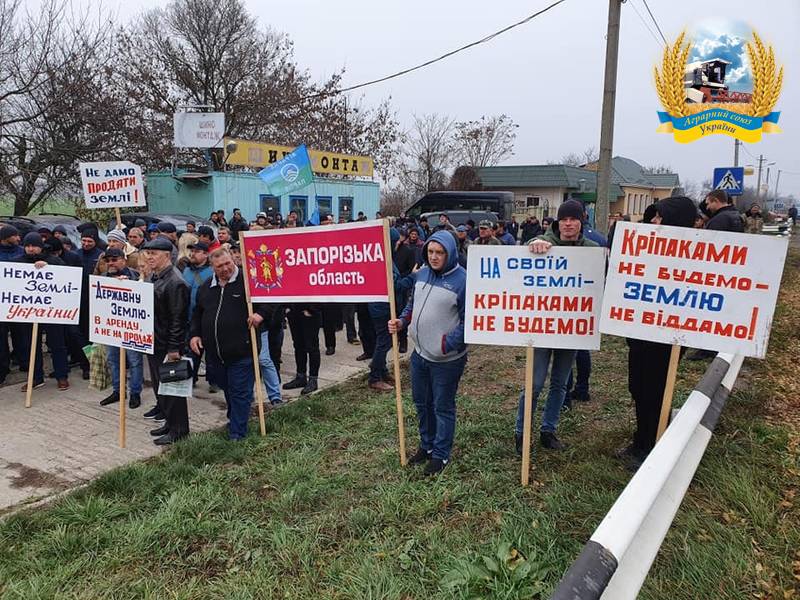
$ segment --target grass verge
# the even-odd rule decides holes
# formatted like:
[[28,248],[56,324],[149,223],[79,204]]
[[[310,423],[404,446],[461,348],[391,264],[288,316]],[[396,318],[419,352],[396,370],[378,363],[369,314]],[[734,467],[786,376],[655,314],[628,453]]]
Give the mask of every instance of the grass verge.
[[[633,419],[626,389],[626,350],[623,340],[605,337],[602,351],[594,354],[593,401],[563,415],[560,432],[571,448],[563,453],[536,452],[531,487],[522,490],[511,432],[524,361],[523,351],[484,347],[473,350],[460,390],[456,447],[453,462],[436,481],[423,480],[418,469],[398,467],[393,397],[369,394],[363,379],[302,400],[269,415],[267,438],[258,438],[254,427],[245,443],[231,444],[218,432],[194,435],[161,457],[113,471],[49,507],[16,514],[0,522],[0,597],[5,598],[192,598],[546,598],[630,477],[611,455],[630,438]],[[800,578],[798,484],[798,409],[791,369],[800,357],[796,300],[800,294],[800,251],[790,253],[767,361],[747,361],[739,390],[734,394],[640,596],[648,600],[792,598]],[[686,398],[706,364],[684,363],[680,370],[676,402]],[[409,393],[404,394],[409,446],[414,448],[416,431]]]

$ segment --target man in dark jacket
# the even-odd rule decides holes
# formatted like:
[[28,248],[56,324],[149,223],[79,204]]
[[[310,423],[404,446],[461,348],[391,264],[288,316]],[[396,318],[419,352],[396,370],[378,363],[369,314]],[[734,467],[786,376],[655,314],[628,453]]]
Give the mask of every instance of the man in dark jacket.
[[[577,351],[572,349],[535,348],[534,353],[533,409],[535,413],[538,397],[544,386],[548,370],[550,370],[550,388],[544,409],[540,433],[540,445],[546,449],[563,450],[566,446],[556,437],[556,430],[567,390],[567,383]],[[530,251],[537,254],[545,254],[554,246],[585,247],[598,247],[598,244],[584,237],[582,233],[583,213],[583,204],[576,200],[568,200],[559,206],[556,220],[546,232],[529,243]],[[520,395],[515,430],[515,445],[517,453],[521,456],[524,418],[524,390]]]
[[[87,345],[89,337],[89,276],[93,274],[98,261],[103,252],[99,244],[99,237],[98,230],[90,224],[80,225],[81,231],[81,247],[77,252],[83,267],[83,278],[81,300],[80,322],[79,327],[82,345]],[[84,379],[88,379],[88,370],[84,367]],[[72,359],[79,359],[76,355]]]
[[[11,352],[9,351],[8,340],[10,334],[12,342],[14,355],[17,363],[27,369],[27,362],[29,357],[25,356],[22,350],[26,344],[24,339],[27,328],[25,324],[2,322],[0,326],[0,386],[4,381],[10,371]],[[5,225],[0,228],[0,262],[14,262],[25,254],[20,244],[20,233],[14,226]]]
[[232,217],[229,224],[232,239],[238,241],[240,231],[249,231],[249,223],[242,217],[240,209],[234,208]]
[[[141,403],[141,393],[143,385],[143,354],[130,349],[126,349],[127,374],[130,384],[128,397],[129,401],[129,408],[134,409],[139,407]],[[118,279],[139,280],[139,273],[128,267],[125,253],[121,248],[109,248],[105,252],[106,269],[105,276]],[[107,360],[111,374],[112,384],[112,389],[108,396],[99,402],[102,407],[119,401],[119,389],[120,383],[125,386],[127,382],[120,382],[120,358],[121,348],[110,346],[106,348],[107,354]]]
[[[629,348],[628,359],[628,388],[635,405],[636,419],[636,428],[632,443],[617,454],[632,469],[638,469],[654,446],[667,377],[671,346],[667,344],[628,338],[627,343]],[[655,206],[655,215],[651,221],[656,224],[692,228],[696,213],[696,208],[692,200],[686,197],[672,197],[659,201]]]
[[533,216],[528,216],[521,227],[522,235],[521,240],[522,244],[527,244],[532,239],[542,234],[542,228],[537,217]]
[[706,229],[742,233],[744,230],[744,222],[742,217],[738,210],[733,204],[731,199],[724,190],[713,190],[706,196],[705,205],[708,213],[712,215],[710,219],[706,225]]
[[268,307],[260,304],[249,318],[245,289],[244,273],[236,266],[229,251],[225,249],[218,249],[209,256],[214,275],[199,288],[192,320],[190,345],[193,352],[200,355],[205,349],[208,375],[210,381],[224,391],[229,422],[229,440],[241,440],[246,436],[255,380],[253,357],[249,327],[259,327],[268,315]]
[[147,279],[154,285],[154,354],[148,356],[148,363],[157,404],[142,416],[166,423],[151,431],[151,435],[157,436],[153,442],[157,445],[169,445],[188,435],[189,429],[187,398],[159,394],[159,367],[162,363],[180,360],[184,349],[187,337],[187,316],[190,299],[190,292],[180,273],[172,264],[171,257],[173,246],[167,238],[160,236],[144,244],[144,259],[150,275]]
[[[50,351],[53,366],[58,390],[63,391],[69,389],[68,372],[68,362],[66,340],[66,331],[67,325],[46,323],[39,327],[37,340],[35,340],[36,350],[34,366],[33,389],[44,386],[44,376],[41,347],[43,333],[46,334],[47,345]],[[40,233],[31,231],[23,238],[22,245],[25,253],[16,261],[23,263],[32,264],[39,268],[46,265],[65,266],[63,261],[59,258],[43,253],[43,242]],[[28,324],[27,329],[25,352],[25,356],[29,357],[32,327]],[[27,391],[27,383],[22,386],[22,392]]]

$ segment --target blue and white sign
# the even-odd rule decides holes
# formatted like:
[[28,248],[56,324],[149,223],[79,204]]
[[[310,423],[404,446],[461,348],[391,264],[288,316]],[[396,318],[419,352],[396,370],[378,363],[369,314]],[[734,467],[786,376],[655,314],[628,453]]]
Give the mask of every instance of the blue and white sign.
[[731,196],[742,195],[744,187],[743,183],[744,175],[744,167],[723,167],[714,169],[713,178],[713,189],[726,191]]
[[311,168],[311,163],[306,146],[302,144],[283,158],[261,170],[258,174],[266,184],[271,194],[278,197],[285,195],[313,183],[313,174]]

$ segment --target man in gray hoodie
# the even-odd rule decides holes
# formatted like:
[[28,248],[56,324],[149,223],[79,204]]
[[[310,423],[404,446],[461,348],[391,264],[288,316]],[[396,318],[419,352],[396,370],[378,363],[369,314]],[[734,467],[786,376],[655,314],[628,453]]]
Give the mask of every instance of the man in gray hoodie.
[[423,267],[417,272],[412,296],[398,319],[388,321],[389,332],[394,333],[407,327],[414,342],[415,349],[411,358],[411,386],[419,423],[420,446],[416,454],[409,459],[410,464],[427,463],[424,473],[429,476],[440,473],[449,461],[455,432],[456,414],[455,396],[467,359],[467,349],[464,340],[464,328],[466,272],[458,263],[458,255],[454,235],[444,230],[435,233],[427,240],[422,250]]

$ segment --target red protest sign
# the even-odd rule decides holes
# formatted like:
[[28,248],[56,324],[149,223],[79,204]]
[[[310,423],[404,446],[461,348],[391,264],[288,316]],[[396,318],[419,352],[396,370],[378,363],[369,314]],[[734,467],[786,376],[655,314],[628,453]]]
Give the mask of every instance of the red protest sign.
[[384,226],[380,220],[345,224],[273,230],[242,232],[242,261],[251,302],[366,302],[387,301],[388,289],[386,260],[387,254],[384,244]]

